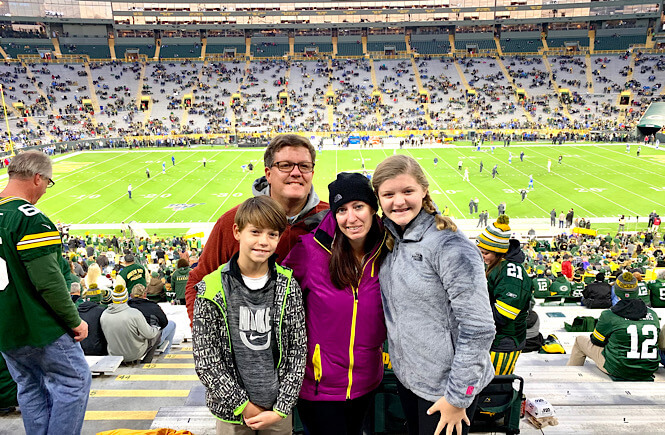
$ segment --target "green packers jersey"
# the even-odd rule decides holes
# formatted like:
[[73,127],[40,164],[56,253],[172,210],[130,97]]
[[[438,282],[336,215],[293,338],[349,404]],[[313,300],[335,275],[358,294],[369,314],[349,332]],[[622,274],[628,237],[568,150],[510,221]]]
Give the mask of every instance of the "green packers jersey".
[[570,297],[577,298],[582,298],[584,287],[585,289],[584,283],[580,282],[572,282],[571,285],[571,290]]
[[537,277],[532,280],[532,286],[533,296],[536,298],[544,298],[549,297],[549,287],[550,283],[548,279],[544,277]]
[[658,368],[660,360],[658,352],[657,343],[660,327],[658,316],[652,309],[648,309],[645,317],[638,320],[631,320],[620,316],[607,309],[600,316],[592,336],[597,340],[606,343],[602,353],[606,359],[604,367],[612,376],[625,380],[640,381],[653,380],[653,374]]
[[655,308],[665,308],[665,280],[653,280],[655,281],[650,281],[647,285],[650,295],[651,306]]
[[24,263],[54,253],[61,256],[61,239],[55,225],[41,211],[24,199],[12,197],[0,198],[0,320],[0,351],[13,349],[24,346],[42,347],[49,344],[66,332],[44,307],[43,302],[29,276]]
[[571,293],[571,283],[568,281],[563,279],[557,278],[558,279],[552,282],[549,289],[550,293],[549,297],[569,297]]
[[647,285],[644,281],[640,281],[639,283],[638,281],[638,297],[646,303],[644,304],[650,305],[651,303],[649,294],[649,290]]
[[133,287],[137,284],[147,285],[146,280],[146,274],[145,270],[142,265],[136,264],[132,264],[125,267],[120,271],[119,275],[125,280],[126,286],[128,293],[131,293]]
[[496,326],[497,331],[493,345],[498,345],[503,338],[510,338],[514,340],[516,347],[525,341],[526,337],[528,310],[531,298],[532,281],[521,264],[504,260],[491,271],[488,277],[488,286],[490,302],[497,313],[505,318],[505,324]]

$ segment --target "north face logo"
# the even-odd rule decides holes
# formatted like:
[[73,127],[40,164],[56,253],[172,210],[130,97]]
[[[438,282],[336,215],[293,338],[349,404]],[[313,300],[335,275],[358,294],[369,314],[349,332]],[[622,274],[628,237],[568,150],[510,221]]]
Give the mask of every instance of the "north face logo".
[[413,260],[418,261],[422,261],[422,254],[418,253],[412,256]]

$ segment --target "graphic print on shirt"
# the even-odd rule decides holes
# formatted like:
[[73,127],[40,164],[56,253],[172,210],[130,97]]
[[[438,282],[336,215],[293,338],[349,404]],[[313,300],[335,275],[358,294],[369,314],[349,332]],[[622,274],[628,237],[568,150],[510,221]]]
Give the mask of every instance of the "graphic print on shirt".
[[253,310],[252,308],[245,306],[239,306],[239,335],[244,345],[251,350],[258,351],[270,348],[272,327],[271,320],[270,307]]

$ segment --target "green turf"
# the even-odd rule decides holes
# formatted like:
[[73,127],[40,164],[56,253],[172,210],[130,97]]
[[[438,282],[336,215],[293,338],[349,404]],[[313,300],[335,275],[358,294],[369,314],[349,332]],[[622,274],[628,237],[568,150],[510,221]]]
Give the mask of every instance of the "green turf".
[[[471,148],[415,148],[395,151],[411,155],[420,161],[428,176],[433,199],[441,209],[447,205],[455,218],[469,217],[468,208],[469,199],[478,196],[481,210],[488,209],[493,217],[496,213],[496,203],[507,202],[507,214],[515,218],[547,218],[553,206],[559,212],[574,207],[577,217],[641,216],[641,222],[654,208],[661,212],[665,199],[665,152],[644,148],[639,158],[635,156],[636,144],[626,154],[624,145],[574,146],[523,146],[517,143],[505,148],[500,145],[492,153],[487,145],[480,153]],[[250,195],[252,181],[263,173],[262,150],[213,150],[196,148],[182,152],[137,150],[114,152],[85,152],[56,162],[54,166],[55,185],[40,201],[38,206],[55,221],[83,224],[116,223],[132,221],[158,223],[181,223],[214,221],[223,213]],[[317,156],[314,184],[319,195],[327,201],[327,185],[339,171],[360,171],[363,163],[370,172],[385,157],[393,154],[393,149],[364,149],[360,150],[326,150]],[[535,189],[529,193],[526,201],[522,202],[518,190],[528,186],[529,174],[534,175]],[[456,164],[461,159],[470,172],[470,182],[464,182]],[[251,162],[255,164],[254,173],[242,172],[241,165]],[[499,177],[492,179],[491,168],[498,163]],[[190,207],[175,211],[172,204],[186,204]],[[133,184],[133,199],[128,199],[127,186]],[[552,160],[552,172],[548,174],[546,167],[548,157]],[[519,154],[523,149],[526,154],[524,162],[520,162]],[[483,174],[478,173],[481,158],[484,164]],[[162,174],[161,161],[166,162],[166,173]],[[150,167],[151,179],[146,178],[145,169]],[[512,164],[508,163],[508,151],[513,153]],[[171,154],[176,156],[176,166],[171,165]],[[201,161],[204,156],[207,160],[207,167],[203,169]],[[559,165],[556,158],[563,154],[563,164]],[[440,160],[435,168],[432,160],[436,157]]]

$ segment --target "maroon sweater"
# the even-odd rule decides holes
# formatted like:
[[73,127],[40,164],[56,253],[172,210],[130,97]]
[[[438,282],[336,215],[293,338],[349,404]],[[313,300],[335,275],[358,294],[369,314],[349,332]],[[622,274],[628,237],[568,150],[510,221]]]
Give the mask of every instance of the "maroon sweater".
[[[237,206],[222,215],[217,221],[213,228],[196,267],[191,270],[186,287],[185,299],[190,322],[193,320],[193,311],[196,294],[195,285],[207,275],[218,269],[220,265],[225,264],[239,250],[239,245],[233,234],[233,226],[236,213],[239,206]],[[312,231],[320,222],[322,218],[318,213],[329,209],[329,204],[322,201],[311,210],[294,223],[288,225],[280,239],[275,252],[278,257],[277,262],[281,263],[296,243],[299,237]]]

